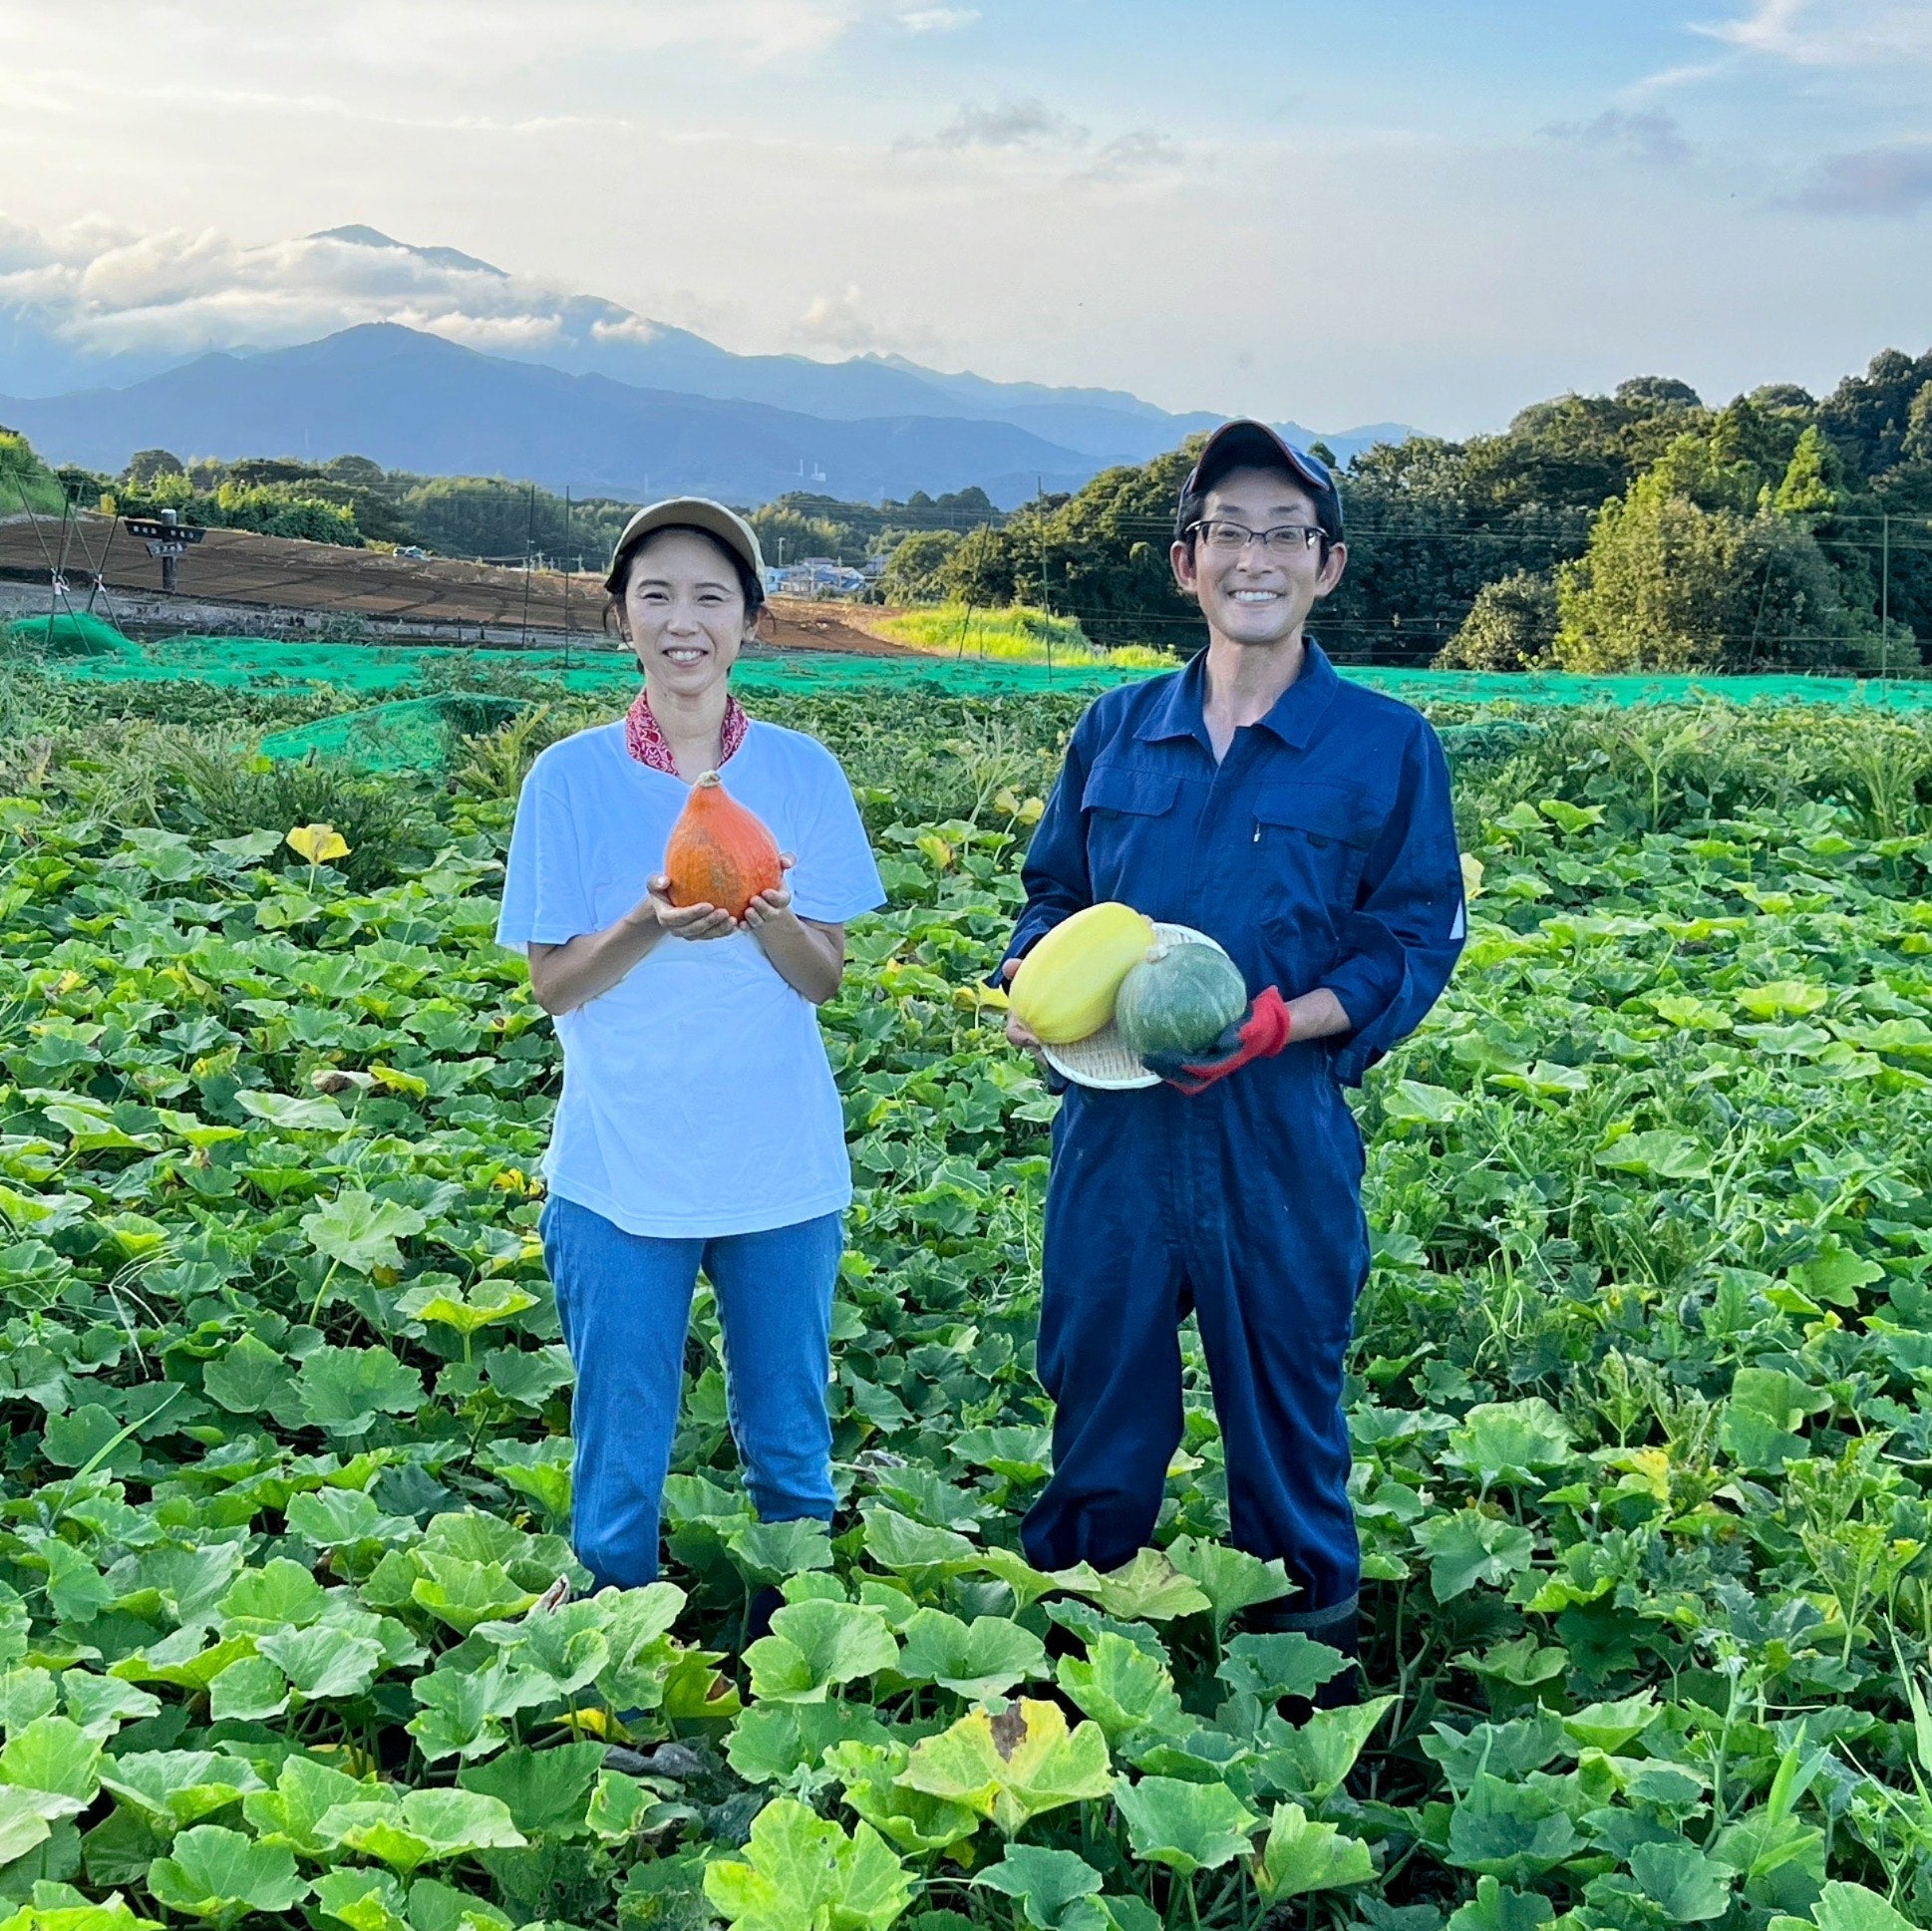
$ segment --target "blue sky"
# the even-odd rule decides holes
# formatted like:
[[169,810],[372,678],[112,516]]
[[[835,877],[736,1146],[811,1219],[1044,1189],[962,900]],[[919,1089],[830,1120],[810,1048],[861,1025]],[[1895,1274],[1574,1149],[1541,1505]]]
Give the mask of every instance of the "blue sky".
[[483,345],[515,317],[474,315],[455,292],[352,290],[289,238],[349,221],[483,255],[533,288],[596,293],[742,350],[884,351],[1009,379],[1126,387],[1170,407],[1257,411],[1331,429],[1392,418],[1456,435],[1497,426],[1525,401],[1642,372],[1682,375],[1713,397],[1786,378],[1820,389],[1888,344],[1918,351],[1932,339],[1932,5],[1925,0],[1371,0],[1343,6],[1247,0],[1192,7],[1141,0],[317,0],[267,11],[254,0],[208,0],[137,34],[123,0],[0,1],[0,305],[30,303],[90,344],[287,340],[384,311]]

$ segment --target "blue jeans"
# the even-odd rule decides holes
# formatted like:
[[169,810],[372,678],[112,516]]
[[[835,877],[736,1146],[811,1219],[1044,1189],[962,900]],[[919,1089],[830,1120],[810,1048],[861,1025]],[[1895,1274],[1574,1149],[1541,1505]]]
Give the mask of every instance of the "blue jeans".
[[552,1195],[538,1223],[565,1342],[575,1368],[572,1544],[599,1586],[641,1586],[657,1576],[660,1504],[678,1419],[690,1305],[700,1265],[714,1288],[725,1345],[728,1416],[754,1505],[762,1521],[833,1516],[827,1396],[831,1297],[843,1244],[842,1216],[836,1213],[767,1231],[718,1237],[656,1238],[633,1235],[578,1203]]

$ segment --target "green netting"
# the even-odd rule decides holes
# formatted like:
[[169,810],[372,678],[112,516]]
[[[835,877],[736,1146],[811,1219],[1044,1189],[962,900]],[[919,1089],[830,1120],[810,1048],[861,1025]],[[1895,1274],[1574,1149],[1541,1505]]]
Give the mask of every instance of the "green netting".
[[[341,757],[378,770],[435,769],[445,762],[456,737],[513,716],[518,700],[464,694],[382,701],[385,692],[461,679],[466,664],[526,677],[542,688],[616,697],[636,687],[637,670],[627,651],[578,645],[535,649],[337,643],[189,635],[141,644],[92,616],[17,620],[3,634],[14,653],[28,652],[46,673],[76,680],[155,682],[184,678],[240,688],[338,691],[374,699],[310,726],[274,734],[262,747],[272,758]],[[1416,703],[1516,707],[1684,703],[1713,699],[1750,703],[1870,703],[1904,710],[1932,706],[1932,679],[1875,681],[1817,676],[1703,677],[1532,675],[1344,667],[1344,675]],[[734,680],[743,691],[833,692],[883,688],[942,691],[950,696],[1044,692],[1081,693],[1158,673],[1116,666],[1058,666],[931,656],[860,657],[846,654],[756,650],[741,659]]]
[[60,612],[47,616],[15,619],[0,631],[10,649],[44,653],[54,658],[105,657],[118,660],[137,647],[114,625],[85,612]]
[[262,754],[278,762],[324,759],[343,759],[377,771],[432,770],[444,765],[460,735],[496,729],[523,709],[521,701],[508,698],[464,694],[389,702],[268,735],[260,744]]

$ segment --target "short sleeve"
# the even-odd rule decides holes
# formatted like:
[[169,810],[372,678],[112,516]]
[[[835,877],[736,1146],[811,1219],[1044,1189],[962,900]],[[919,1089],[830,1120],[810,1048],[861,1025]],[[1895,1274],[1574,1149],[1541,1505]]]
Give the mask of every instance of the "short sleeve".
[[582,875],[578,838],[565,798],[540,759],[523,782],[513,824],[496,936],[498,944],[521,950],[531,943],[560,944],[595,928]]
[[885,894],[852,790],[835,758],[820,748],[822,797],[797,851],[797,865],[791,877],[795,911],[800,917],[823,924],[842,924],[885,904]]

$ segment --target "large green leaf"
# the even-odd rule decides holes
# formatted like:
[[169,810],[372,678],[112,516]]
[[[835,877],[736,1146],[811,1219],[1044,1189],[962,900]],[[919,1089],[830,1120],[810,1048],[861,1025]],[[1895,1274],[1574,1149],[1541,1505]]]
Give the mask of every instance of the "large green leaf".
[[251,1766],[241,1759],[210,1751],[164,1751],[127,1754],[107,1762],[102,1769],[101,1783],[124,1800],[137,1806],[165,1828],[179,1828],[240,1801],[245,1794],[265,1787]]
[[1086,1715],[1100,1724],[1111,1746],[1127,1748],[1130,1740],[1149,1741],[1179,1732],[1182,1710],[1169,1670],[1134,1643],[1107,1630],[1089,1639],[1087,1658],[1064,1657],[1056,1668],[1059,1685]]
[[1430,1559],[1432,1591],[1438,1602],[1449,1602],[1481,1582],[1499,1584],[1530,1568],[1535,1545],[1530,1530],[1467,1505],[1451,1514],[1428,1518],[1417,1526],[1414,1537]]
[[964,1804],[924,1793],[899,1781],[909,1757],[907,1745],[886,1741],[881,1728],[877,1741],[842,1741],[823,1754],[823,1766],[842,1783],[845,1804],[903,1853],[916,1856],[947,1849],[974,1835],[982,1819]]
[[1864,1886],[1842,1881],[1832,1881],[1825,1884],[1812,1914],[1817,1931],[1907,1931],[1911,1922],[1884,1899]]
[[1003,1617],[980,1616],[968,1624],[942,1611],[922,1608],[908,1620],[903,1630],[904,1648],[893,1668],[909,1680],[936,1684],[972,1701],[1005,1694],[1020,1682],[1039,1679],[1047,1673],[1046,1647],[1032,1632]]
[[1474,1897],[1457,1908],[1449,1921],[1448,1931],[1538,1931],[1555,1917],[1553,1904],[1540,1894],[1504,1888],[1495,1876],[1478,1876]]
[[593,1786],[603,1766],[604,1746],[593,1742],[534,1751],[523,1747],[507,1751],[485,1764],[466,1768],[458,1773],[460,1786],[495,1797],[503,1803],[517,1828],[527,1835],[573,1834],[583,1828]]
[[1034,1816],[1070,1802],[1109,1794],[1113,1782],[1106,1738],[1097,1723],[1084,1723],[1070,1734],[1059,1705],[1024,1698],[1007,1704],[1002,1710],[972,1712],[938,1735],[922,1740],[913,1750],[900,1779],[909,1787],[959,1803],[992,1820],[1009,1838]]
[[52,1672],[36,1667],[26,1667],[0,1673],[0,1730],[9,1736],[55,1711],[60,1699]]
[[1322,1804],[1340,1788],[1375,1729],[1397,1700],[1391,1696],[1329,1710],[1317,1710],[1297,1729],[1275,1720],[1267,1735],[1271,1746],[1264,1761],[1269,1779],[1288,1794]]
[[1184,1873],[1215,1868],[1248,1851],[1250,1834],[1263,1822],[1222,1782],[1205,1783],[1158,1776],[1143,1776],[1134,1784],[1119,1781],[1114,1794],[1136,1854]]
[[367,1433],[382,1414],[414,1414],[427,1398],[418,1372],[403,1365],[386,1346],[342,1347],[323,1345],[304,1357],[295,1382],[302,1419],[334,1436],[353,1438]]
[[1256,1885],[1263,1896],[1275,1902],[1321,1890],[1343,1888],[1372,1879],[1376,1872],[1368,1843],[1345,1835],[1333,1824],[1314,1821],[1295,1803],[1277,1803],[1256,1874]]
[[850,1603],[810,1600],[787,1605],[773,1614],[771,1634],[751,1644],[746,1653],[754,1696],[762,1701],[809,1703],[822,1702],[832,1688],[895,1667],[900,1649],[889,1627],[876,1611]]
[[204,1364],[202,1377],[205,1393],[224,1410],[236,1415],[255,1415],[280,1409],[293,1399],[295,1388],[293,1373],[285,1358],[251,1333],[245,1333],[227,1347],[224,1353]]
[[1508,1783],[1485,1772],[1477,1776],[1468,1795],[1453,1807],[1446,1856],[1454,1865],[1519,1885],[1526,1885],[1558,1866],[1579,1847],[1581,1840],[1569,1815],[1552,1792],[1520,1784]]
[[426,1550],[419,1550],[415,1559],[424,1573],[413,1583],[410,1598],[465,1636],[482,1624],[523,1614],[538,1599],[535,1591],[518,1586],[499,1563],[479,1561]]
[[338,1868],[324,1872],[314,1883],[315,1908],[323,1915],[349,1927],[349,1931],[410,1931],[409,1899],[398,1879],[388,1871],[363,1868]]
[[1513,1402],[1478,1404],[1467,1412],[1460,1427],[1451,1431],[1444,1460],[1476,1476],[1484,1489],[1498,1483],[1514,1486],[1530,1483],[1548,1471],[1562,1466],[1570,1456],[1571,1431],[1552,1407],[1539,1396]]
[[886,1931],[911,1900],[912,1883],[896,1855],[862,1820],[850,1837],[792,1798],[778,1798],[755,1818],[743,1860],[719,1860],[706,1867],[705,1896],[737,1931]]
[[1108,1615],[1123,1620],[1162,1621],[1210,1608],[1208,1596],[1194,1580],[1179,1571],[1163,1552],[1143,1547],[1129,1563],[1104,1574],[1084,1562],[1071,1569],[1055,1572],[1051,1581],[1061,1589],[1090,1598]]
[[0,1785],[0,1866],[10,1863],[50,1840],[53,1825],[45,1815],[37,1792],[10,1785]]
[[390,1199],[381,1199],[359,1190],[350,1190],[303,1215],[300,1225],[315,1249],[336,1263],[367,1275],[377,1268],[400,1269],[404,1260],[397,1242],[424,1230],[428,1220],[419,1210]]
[[258,1654],[280,1667],[292,1688],[306,1701],[357,1697],[367,1690],[384,1662],[383,1648],[376,1640],[328,1624],[273,1632],[257,1639]]
[[425,1862],[445,1860],[481,1850],[522,1847],[526,1842],[501,1799],[471,1790],[440,1788],[414,1789],[398,1795],[392,1787],[382,1786],[386,1794],[335,1805],[319,1819],[318,1834],[330,1845],[371,1856],[408,1876]]
[[25,1726],[0,1749],[0,1782],[25,1792],[37,1813],[50,1821],[74,1815],[86,1809],[100,1786],[101,1744],[68,1718],[47,1715]]
[[275,1786],[250,1792],[243,1799],[243,1816],[263,1840],[285,1843],[305,1858],[320,1860],[328,1853],[333,1840],[324,1836],[319,1827],[323,1816],[336,1806],[365,1800],[376,1794],[372,1785],[298,1754],[284,1760]]
[[1280,1558],[1265,1561],[1229,1545],[1181,1536],[1165,1551],[1176,1570],[1194,1583],[1205,1597],[1217,1628],[1242,1609],[1284,1598],[1293,1588]]
[[1009,1843],[1001,1861],[977,1873],[973,1881],[1001,1891],[1021,1904],[1027,1921],[1037,1931],[1069,1931],[1069,1908],[1097,1895],[1103,1887],[1102,1875],[1077,1854],[1063,1850]]
[[1239,1635],[1230,1640],[1216,1674],[1232,1691],[1266,1701],[1291,1697],[1309,1700],[1325,1684],[1353,1666],[1350,1658],[1299,1631]]
[[167,1854],[154,1860],[147,1882],[155,1897],[169,1909],[226,1927],[250,1912],[274,1913],[286,1911],[309,1893],[309,1885],[298,1875],[293,1854],[285,1846],[256,1842],[242,1833],[216,1825],[198,1825],[177,1834]]

